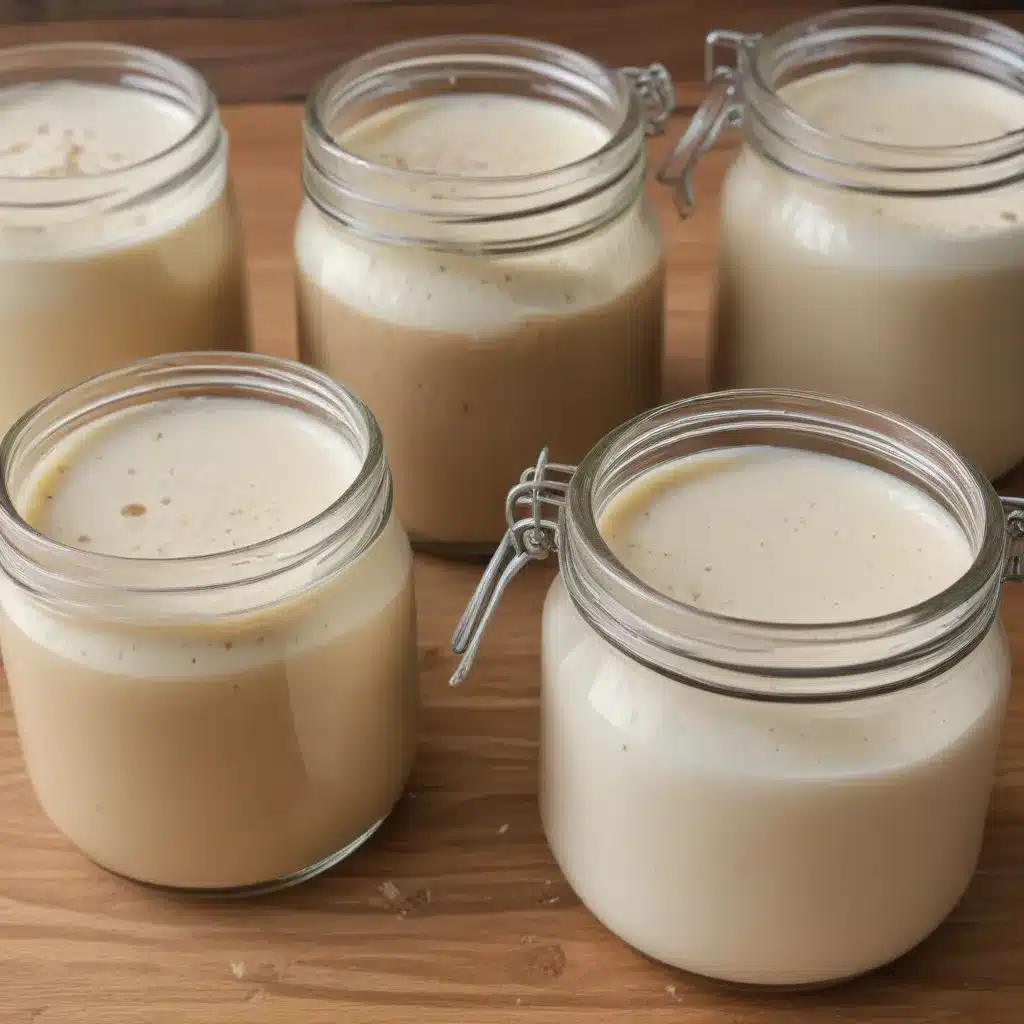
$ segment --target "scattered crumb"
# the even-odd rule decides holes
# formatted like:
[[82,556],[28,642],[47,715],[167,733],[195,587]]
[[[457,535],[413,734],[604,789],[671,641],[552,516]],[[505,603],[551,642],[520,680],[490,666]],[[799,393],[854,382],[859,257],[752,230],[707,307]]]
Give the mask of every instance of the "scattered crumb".
[[560,900],[560,896],[555,895],[541,900],[542,905],[552,905],[557,904]]
[[677,992],[675,985],[671,984],[665,985],[665,990],[668,995],[675,997]]
[[396,910],[398,918],[403,918],[431,903],[433,899],[432,889],[428,888],[418,889],[409,896],[405,896],[396,884],[390,880],[386,880],[378,886],[378,891],[392,909]]
[[522,935],[519,941],[521,945],[529,945],[534,944],[537,940],[537,935],[530,933]]
[[232,962],[230,965],[232,973],[236,979],[241,979],[245,977],[246,971],[246,966],[244,962]]
[[401,891],[392,881],[388,880],[381,883],[378,887],[378,892],[390,903],[394,904],[401,900]]
[[500,826],[497,831],[499,835],[503,835],[507,833],[510,827],[508,823],[505,823]]
[[520,997],[516,997],[515,1001],[515,1005],[517,1005],[518,1006],[522,1004],[522,998]]

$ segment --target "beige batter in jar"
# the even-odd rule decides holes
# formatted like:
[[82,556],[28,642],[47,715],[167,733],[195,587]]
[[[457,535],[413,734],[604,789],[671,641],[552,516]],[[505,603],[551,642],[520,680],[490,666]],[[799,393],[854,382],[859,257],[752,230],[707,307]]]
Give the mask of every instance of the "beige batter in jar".
[[[248,342],[248,316],[241,229],[227,173],[227,146],[213,95],[197,72],[159,53],[111,44],[59,44],[0,51],[0,256],[0,432],[31,406],[63,387],[146,356],[185,350],[241,350]],[[120,74],[127,64],[135,69],[133,77]]]
[[[643,200],[643,135],[629,87],[595,64],[593,74],[606,94],[593,112],[536,95],[450,91],[409,99],[389,96],[385,107],[360,118],[345,108],[340,80],[330,78],[310,104],[321,122],[307,121],[307,198],[296,229],[300,350],[303,360],[331,374],[366,400],[382,424],[395,477],[397,509],[415,544],[453,554],[490,550],[503,533],[500,509],[508,479],[542,443],[558,458],[577,459],[608,429],[660,400],[663,329],[663,262],[658,226]],[[316,190],[319,132],[332,140],[333,199]],[[347,198],[364,187],[376,191],[376,205]]]
[[[4,568],[0,641],[29,777],[47,815],[86,855],[110,870],[144,882],[179,888],[234,891],[273,888],[315,875],[365,841],[392,809],[412,768],[418,702],[411,555],[404,533],[390,510],[390,482],[372,417],[340,389],[282,361],[254,358],[232,363],[135,364],[121,374],[65,393],[62,411],[85,406],[88,393],[115,395],[132,383],[151,384],[149,397],[68,429],[56,445],[27,438],[5,465],[7,493],[0,519],[0,560]],[[174,395],[175,385],[209,372],[209,394]],[[45,583],[33,572],[46,561],[60,570]],[[290,380],[275,392],[268,376]]]

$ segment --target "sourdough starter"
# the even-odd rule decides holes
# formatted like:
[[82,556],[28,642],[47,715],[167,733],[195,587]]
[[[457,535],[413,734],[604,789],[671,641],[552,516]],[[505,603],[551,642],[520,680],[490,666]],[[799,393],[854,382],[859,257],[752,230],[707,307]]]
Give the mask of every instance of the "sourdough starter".
[[[414,541],[457,547],[492,547],[504,533],[503,509],[508,488],[541,447],[549,446],[553,459],[575,463],[611,428],[657,403],[660,396],[663,307],[661,244],[654,219],[640,200],[612,224],[581,240],[520,255],[495,255],[437,250],[370,242],[330,221],[307,200],[296,233],[300,347],[303,360],[331,374],[365,400],[382,426],[395,481],[398,513]],[[595,153],[610,138],[607,129],[588,117],[555,104],[514,96],[460,94],[412,101],[361,122],[339,139],[344,148],[370,161],[423,174],[426,189],[433,175],[459,175],[471,180],[537,174],[573,163]]]
[[[194,127],[194,115],[170,101],[137,90],[67,81],[0,89],[0,334],[4,338],[0,366],[0,433],[33,404],[82,379],[147,356],[179,351],[245,348],[247,340],[246,294],[240,231],[222,154],[192,180],[163,190],[118,211],[110,201],[74,200],[85,192],[145,191],[166,185],[158,156],[180,143]],[[30,210],[14,208],[18,204],[40,204]]]
[[[724,191],[713,376],[714,387],[786,387],[830,393],[894,411],[940,434],[992,477],[1006,472],[1024,456],[1024,405],[1018,395],[1024,372],[1024,186],[1019,184],[974,195],[933,198],[882,197],[827,188],[770,165],[751,151],[745,151],[729,173]],[[783,86],[779,95],[806,121],[825,132],[874,143],[926,148],[972,144],[1024,129],[1024,95],[995,82],[947,68],[890,64],[852,66],[811,76]],[[925,174],[916,186],[931,187]]]
[[[92,859],[137,880],[178,887],[220,888],[267,884],[305,870],[364,838],[391,811],[410,771],[414,751],[417,698],[411,559],[404,533],[393,519],[367,551],[333,579],[321,579],[310,565],[301,592],[273,577],[249,584],[248,614],[161,624],[103,621],[100,603],[95,616],[58,611],[5,583],[2,648],[26,763],[41,804],[56,825]],[[159,401],[112,416],[59,445],[16,497],[22,516],[41,533],[66,545],[127,559],[150,559],[151,583],[160,580],[161,560],[192,558],[259,544],[301,525],[328,508],[356,478],[361,461],[340,435],[304,412],[254,399],[202,397]]]
[[[687,970],[734,982],[789,986],[838,980],[872,969],[906,952],[934,929],[958,902],[974,871],[982,836],[1009,676],[1007,649],[998,624],[966,659],[935,680],[886,696],[814,705],[767,703],[710,693],[654,672],[613,649],[579,616],[559,579],[549,594],[544,613],[541,805],[545,830],[559,864],[581,899],[608,928],[648,955]],[[973,560],[966,537],[947,513],[922,492],[880,471],[834,457],[781,448],[738,448],[693,457],[649,472],[612,499],[599,522],[600,532],[623,567],[656,591],[709,613],[776,623],[831,623],[896,612],[935,595],[962,576]]]

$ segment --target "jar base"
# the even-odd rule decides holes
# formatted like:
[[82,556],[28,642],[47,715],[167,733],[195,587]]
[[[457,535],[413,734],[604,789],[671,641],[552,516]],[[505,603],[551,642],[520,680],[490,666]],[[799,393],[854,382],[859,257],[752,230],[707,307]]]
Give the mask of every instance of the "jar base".
[[180,897],[204,899],[242,899],[266,895],[296,886],[313,879],[343,862],[370,840],[388,818],[386,814],[360,836],[346,846],[308,867],[283,877],[263,882],[238,886],[216,887],[196,887],[165,885],[135,878],[113,870],[98,862],[98,866],[116,876],[158,892]]
[[[780,984],[732,981],[689,971],[641,954],[652,963],[671,969],[683,980],[697,988],[744,996],[802,994],[812,994],[816,992],[829,990],[846,985],[882,970],[894,961],[833,979],[801,983]],[[906,953],[895,959],[900,960]]]
[[[687,969],[657,958],[637,948],[609,928],[610,933],[651,963],[674,972],[684,982],[698,988],[743,996],[806,994],[829,990],[850,984],[888,969],[912,954],[941,928],[952,910],[926,935],[917,942],[891,958],[868,967],[827,979],[804,982],[785,983],[736,981]],[[605,927],[603,920],[597,918]]]

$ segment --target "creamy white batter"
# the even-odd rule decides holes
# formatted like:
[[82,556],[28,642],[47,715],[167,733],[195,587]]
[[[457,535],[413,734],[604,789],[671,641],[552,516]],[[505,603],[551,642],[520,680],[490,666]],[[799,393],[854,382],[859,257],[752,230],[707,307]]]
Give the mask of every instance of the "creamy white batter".
[[951,516],[920,490],[885,473],[835,457],[791,449],[735,448],[664,465],[610,504],[600,521],[601,534],[622,564],[652,588],[683,603],[732,617],[774,622],[809,623],[848,621],[876,616],[910,607],[948,587],[966,571],[972,560],[971,547]]
[[[320,288],[371,317],[417,329],[492,332],[539,317],[556,316],[567,320],[577,313],[604,304],[648,275],[659,254],[645,219],[629,215],[611,229],[577,243],[519,257],[496,258],[483,255],[443,253],[399,246],[379,247],[340,233],[307,204],[300,217],[296,241],[299,266]],[[460,181],[538,174],[570,165],[596,153],[610,138],[608,128],[588,116],[558,104],[523,97],[481,94],[455,94],[405,103],[374,116],[339,134],[338,143],[354,154],[375,163],[423,174],[423,192],[456,197],[473,187]],[[555,220],[573,221],[573,211],[553,215]],[[432,175],[450,176],[441,185],[432,181]],[[439,221],[435,228],[441,238],[447,229]]]
[[113,369],[143,357],[179,351],[241,349],[248,341],[247,301],[241,232],[227,176],[226,155],[217,114],[197,133],[197,113],[168,99],[139,89],[68,80],[0,88],[0,337],[0,435],[34,403],[91,375]]
[[348,151],[364,159],[390,167],[430,175],[478,178],[518,176],[541,173],[570,165],[595,153],[610,139],[609,131],[593,118],[561,105],[527,97],[480,93],[455,93],[407,102],[373,116],[338,134],[338,142]]
[[[312,520],[341,497],[358,474],[362,460],[346,439],[305,412],[255,399],[200,397],[153,402],[106,418],[64,440],[32,474],[16,499],[25,519],[47,537],[86,551],[125,558],[155,560],[148,571],[152,585],[161,581],[159,561],[237,551],[241,559],[251,558],[244,548],[277,537]],[[269,608],[269,621],[278,625],[277,644],[268,644],[258,629],[244,629],[226,646],[221,629],[196,628],[183,637],[157,630],[129,636],[70,618],[57,619],[7,587],[7,613],[21,630],[69,661],[108,672],[166,678],[246,670],[282,658],[282,646],[293,652],[315,646],[363,623],[392,600],[407,571],[401,530],[397,525],[377,547],[378,558],[354,571],[328,602],[311,603],[308,609],[275,606],[303,584],[292,575],[249,586],[248,603]],[[302,579],[316,577],[315,564],[304,569]],[[238,601],[224,593],[225,609]]]
[[[940,434],[994,478],[1010,470],[1024,455],[1024,410],[1014,385],[1024,376],[1024,291],[1024,186],[1020,182],[963,194],[930,197],[870,194],[878,174],[863,170],[864,192],[831,187],[773,165],[745,150],[728,173],[722,197],[722,225],[714,335],[713,388],[784,387],[834,394],[895,412]],[[863,64],[813,75],[785,84],[779,93],[801,118],[823,133],[809,142],[826,155],[837,149],[836,137],[863,141],[843,158],[918,168],[980,159],[979,154],[943,155],[942,148],[965,146],[1024,131],[1024,91],[956,69],[910,64]],[[914,171],[900,175],[904,190],[950,188],[950,177]],[[955,185],[983,184],[1013,169],[1008,163],[958,176]]]
[[[57,81],[0,89],[0,177],[53,179],[102,174],[139,164],[172,148],[191,131],[196,121],[192,113],[168,99],[136,90],[82,82]],[[53,195],[52,183],[47,194]]]
[[[877,145],[934,149],[972,145],[1024,130],[1024,95],[992,80],[950,68],[908,64],[866,64],[849,66],[795,80],[781,88],[780,95],[803,119],[824,133]],[[881,221],[944,237],[956,237],[1006,233],[1024,229],[1024,187],[980,195],[907,202],[896,197],[874,197],[870,216]],[[918,187],[929,187],[926,175],[917,175]],[[908,176],[907,187],[913,187],[914,176]]]
[[[840,980],[880,966],[916,945],[948,915],[970,881],[979,853],[1009,681],[1008,647],[997,622],[972,654],[934,680],[887,696],[819,704],[772,703],[713,694],[642,666],[606,642],[583,620],[559,578],[549,593],[544,614],[540,800],[544,827],[557,861],[582,901],[616,934],[649,955],[695,973],[751,984],[796,985]],[[929,497],[878,470],[810,452],[764,447],[719,450],[655,469],[612,499],[600,520],[600,531],[625,568],[661,593],[706,611],[789,624],[845,621],[896,611],[932,596],[957,579],[972,562],[971,546],[953,519]]]
[[362,461],[343,437],[306,413],[284,406],[251,399],[200,397],[164,401],[138,407],[102,422],[95,430],[77,434],[49,460],[25,502],[25,516],[42,533],[65,544],[108,555],[141,558],[178,558],[218,553],[269,540],[307,522],[334,503],[355,479]]

